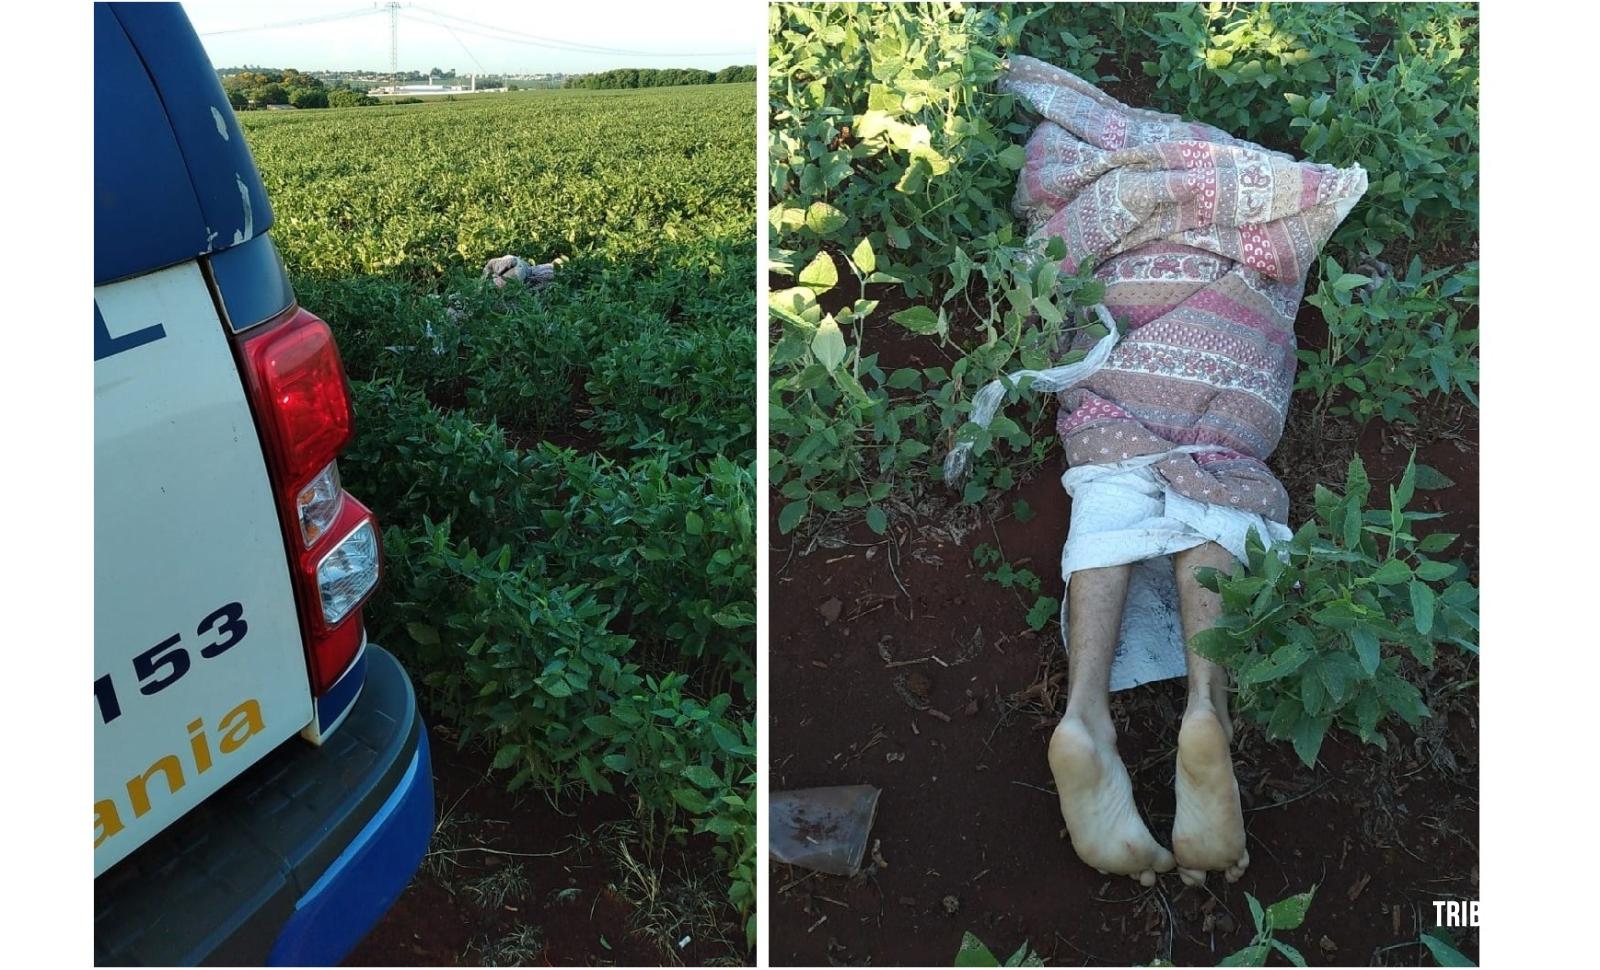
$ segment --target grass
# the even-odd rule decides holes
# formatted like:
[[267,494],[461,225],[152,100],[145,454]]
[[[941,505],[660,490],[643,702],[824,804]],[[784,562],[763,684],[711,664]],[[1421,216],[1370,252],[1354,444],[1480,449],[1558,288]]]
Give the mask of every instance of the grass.
[[499,967],[504,966],[525,966],[543,962],[545,950],[545,937],[541,927],[520,923],[513,931],[472,946],[466,955],[470,961],[483,966]]
[[596,830],[595,837],[616,876],[612,888],[631,906],[630,931],[653,940],[660,951],[675,964],[683,964],[683,952],[693,943],[698,952],[735,953],[739,949],[730,934],[732,928],[724,917],[717,874],[687,856],[680,856],[676,864],[670,861],[668,841],[658,826],[631,820],[606,824]]
[[520,897],[528,892],[530,884],[523,865],[513,861],[463,885],[464,892],[484,909],[497,910],[503,907],[509,899]]

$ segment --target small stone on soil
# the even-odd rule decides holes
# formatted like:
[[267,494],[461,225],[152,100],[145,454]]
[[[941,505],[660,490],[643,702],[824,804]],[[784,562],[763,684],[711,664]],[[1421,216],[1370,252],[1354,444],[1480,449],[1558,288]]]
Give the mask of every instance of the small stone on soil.
[[842,611],[842,602],[835,596],[823,602],[818,608],[818,612],[822,615],[826,625],[830,625],[837,621]]
[[919,671],[913,671],[908,676],[906,682],[907,689],[916,700],[924,704],[929,702],[933,684],[929,677]]
[[953,916],[957,915],[960,911],[961,905],[959,898],[953,894],[944,896],[941,902],[944,909],[947,914]]

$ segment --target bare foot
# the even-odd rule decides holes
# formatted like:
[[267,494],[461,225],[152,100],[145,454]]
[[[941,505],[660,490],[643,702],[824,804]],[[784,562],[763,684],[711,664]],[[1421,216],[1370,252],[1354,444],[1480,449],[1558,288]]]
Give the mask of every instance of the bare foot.
[[1207,870],[1222,870],[1229,883],[1238,880],[1249,864],[1239,792],[1233,772],[1229,748],[1231,731],[1211,704],[1192,700],[1180,728],[1175,782],[1176,810],[1173,832],[1173,850],[1182,882],[1189,885],[1203,885]]
[[1097,731],[1073,715],[1060,721],[1050,740],[1048,754],[1060,802],[1060,808],[1079,859],[1101,872],[1128,875],[1146,886],[1154,885],[1157,873],[1170,871],[1175,865],[1173,855],[1154,840],[1133,802],[1131,781],[1117,751],[1110,723]]

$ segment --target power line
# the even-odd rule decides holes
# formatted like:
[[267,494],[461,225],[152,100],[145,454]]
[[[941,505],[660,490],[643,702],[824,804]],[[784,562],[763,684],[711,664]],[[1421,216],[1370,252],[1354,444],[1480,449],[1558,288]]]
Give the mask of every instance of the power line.
[[584,47],[540,41],[526,40],[500,33],[491,33],[466,27],[452,26],[440,21],[418,16],[412,13],[405,13],[405,17],[415,23],[426,24],[450,30],[458,30],[463,33],[477,37],[503,42],[531,46],[568,53],[601,53]]
[[244,27],[229,28],[199,33],[204,37],[307,26],[362,17],[377,13],[387,13],[390,21],[390,50],[391,72],[397,72],[398,48],[398,19],[402,16],[414,22],[438,27],[449,33],[482,71],[483,66],[466,46],[456,31],[487,39],[572,53],[604,54],[640,57],[740,57],[749,52],[673,52],[647,51],[608,47],[532,34],[496,25],[479,22],[423,6],[415,8],[449,21],[455,21],[457,25],[418,16],[409,9],[403,11],[399,2],[386,2],[379,6],[288,21]]
[[[496,41],[537,47],[569,53],[604,54],[645,57],[731,57],[740,55],[733,52],[666,53],[661,52],[623,51],[582,46],[560,41],[530,40],[501,33],[491,33],[465,27],[455,27],[463,33]],[[418,22],[443,27],[448,26],[438,21],[420,18],[408,13],[409,18]]]
[[489,30],[498,35],[490,38],[575,52],[599,53],[646,57],[727,57],[748,56],[749,51],[684,52],[648,51],[614,48],[532,34],[497,25],[472,20],[424,6],[416,8],[435,16]]
[[367,8],[347,12],[248,27],[229,28],[198,33],[202,37],[304,26],[369,15],[378,12],[378,8]]
[[[457,43],[478,68],[480,75],[488,73],[482,64],[465,44],[452,28],[447,25],[441,23],[436,25],[445,30]],[[435,22],[420,19],[407,15],[407,18],[416,22],[433,24]]]

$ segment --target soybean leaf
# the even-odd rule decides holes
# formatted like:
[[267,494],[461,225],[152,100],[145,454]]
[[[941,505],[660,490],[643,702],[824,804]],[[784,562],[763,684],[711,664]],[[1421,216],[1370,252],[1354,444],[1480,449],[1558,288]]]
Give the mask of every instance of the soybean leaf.
[[807,208],[805,218],[807,228],[818,235],[828,235],[843,227],[848,221],[847,216],[837,208],[827,203],[819,201],[813,203]]
[[1315,887],[1309,891],[1285,898],[1269,906],[1266,911],[1266,917],[1268,928],[1275,931],[1296,929],[1302,925],[1316,891]]
[[715,790],[722,786],[722,779],[714,772],[702,765],[692,765],[684,769],[683,776],[702,789]]
[[954,962],[955,967],[999,967],[999,961],[988,947],[970,932],[965,932]]
[[1455,481],[1429,465],[1419,463],[1415,467],[1415,488],[1419,490],[1428,491],[1448,489],[1455,486]]
[[1296,753],[1308,767],[1313,767],[1332,718],[1302,715],[1293,729],[1292,740]]
[[1410,581],[1412,577],[1412,569],[1406,562],[1396,559],[1390,559],[1372,574],[1372,579],[1382,585],[1398,585]]
[[1476,965],[1471,960],[1446,941],[1430,933],[1425,933],[1420,936],[1421,942],[1429,951],[1439,966],[1444,967],[1471,967]]
[[838,271],[827,251],[820,251],[817,255],[800,273],[798,281],[818,294],[824,293],[838,283]]
[[1364,626],[1352,627],[1349,634],[1356,651],[1357,656],[1364,671],[1370,676],[1376,672],[1380,661],[1380,646],[1377,636],[1370,628]]
[[1410,598],[1413,610],[1415,630],[1419,633],[1425,635],[1431,631],[1433,624],[1436,597],[1432,588],[1419,580],[1413,580],[1409,586]]
[[1219,961],[1218,966],[1264,966],[1271,949],[1265,944],[1254,944],[1231,954]]
[[818,327],[811,344],[812,351],[819,363],[830,372],[836,369],[846,357],[847,349],[844,338],[836,321],[830,316],[824,318]]
[[809,508],[809,500],[802,500],[789,503],[780,511],[778,522],[780,533],[787,534],[804,518]]
[[939,321],[937,315],[929,308],[922,306],[917,306],[901,310],[891,315],[891,319],[917,334],[930,335],[939,332]]
[[864,237],[860,241],[851,254],[851,260],[858,270],[865,274],[872,274],[876,268],[876,258],[869,239]]

